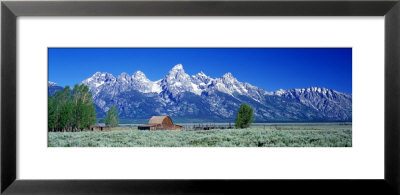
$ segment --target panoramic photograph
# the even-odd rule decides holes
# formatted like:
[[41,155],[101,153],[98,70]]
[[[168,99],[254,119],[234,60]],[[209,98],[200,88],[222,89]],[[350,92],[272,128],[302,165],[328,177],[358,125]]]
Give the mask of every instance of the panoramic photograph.
[[48,147],[352,147],[352,48],[48,48]]

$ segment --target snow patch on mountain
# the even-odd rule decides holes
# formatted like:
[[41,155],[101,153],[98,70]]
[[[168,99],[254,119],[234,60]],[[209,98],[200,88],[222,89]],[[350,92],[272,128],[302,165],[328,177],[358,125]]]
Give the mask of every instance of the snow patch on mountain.
[[54,82],[48,81],[48,86],[60,86],[58,84]]
[[139,71],[136,71],[132,76],[132,83],[133,89],[137,90],[143,93],[160,93],[162,90],[158,82],[154,82],[149,80],[143,72]]

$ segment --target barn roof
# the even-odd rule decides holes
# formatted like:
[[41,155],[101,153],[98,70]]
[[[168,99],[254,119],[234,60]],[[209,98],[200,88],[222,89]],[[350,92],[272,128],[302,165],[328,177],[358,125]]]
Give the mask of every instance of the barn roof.
[[171,117],[165,116],[151,116],[153,117],[149,120],[148,124],[162,124],[162,122],[166,119],[172,120],[169,118]]
[[106,127],[105,123],[97,123],[96,122],[95,127]]
[[142,125],[138,125],[138,127],[152,127],[157,125],[155,124],[140,124]]

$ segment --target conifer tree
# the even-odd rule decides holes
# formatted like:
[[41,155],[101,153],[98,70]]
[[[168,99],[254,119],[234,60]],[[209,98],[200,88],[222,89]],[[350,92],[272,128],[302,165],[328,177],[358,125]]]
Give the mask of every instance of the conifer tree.
[[246,104],[241,104],[241,105],[238,112],[237,113],[235,121],[235,128],[245,128],[249,127],[254,120],[253,112],[253,108],[250,106]]
[[106,117],[105,121],[107,126],[114,127],[116,127],[119,123],[118,114],[116,109],[115,106],[112,106],[109,110]]

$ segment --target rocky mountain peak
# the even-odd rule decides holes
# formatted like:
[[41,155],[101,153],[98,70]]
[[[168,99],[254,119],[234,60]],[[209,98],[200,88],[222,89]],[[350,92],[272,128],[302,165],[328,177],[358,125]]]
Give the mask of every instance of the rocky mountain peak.
[[130,75],[124,72],[120,74],[117,78],[117,80],[123,81],[124,82],[128,82],[126,83],[130,82],[131,78]]
[[198,77],[209,77],[202,71],[201,71],[195,75]]
[[148,80],[146,76],[143,72],[139,70],[140,71],[136,71],[132,76],[133,79],[138,80]]
[[89,88],[102,86],[102,85],[106,83],[106,84],[110,84],[116,81],[116,79],[112,74],[105,72],[96,72],[94,75],[87,79],[81,82],[84,84],[88,86]]
[[224,83],[228,83],[231,84],[235,82],[238,82],[236,78],[231,74],[233,73],[227,72],[229,73],[225,73],[221,78]]
[[189,80],[190,78],[190,76],[184,72],[184,70],[182,64],[177,64],[179,65],[175,65],[168,73],[168,75],[166,75],[165,80],[172,81],[177,81],[181,82],[183,81],[185,82]]
[[226,78],[234,78],[231,72],[228,72],[226,73],[221,77]]
[[197,73],[196,75],[192,75],[192,79],[195,84],[202,85],[206,85],[210,84],[210,83],[213,79],[201,71],[202,72]]
[[105,72],[97,72],[90,78],[115,78],[112,74]]
[[178,64],[176,65],[171,69],[174,70],[183,70],[183,65],[182,64]]
[[48,81],[48,86],[60,86],[58,84],[54,82]]

